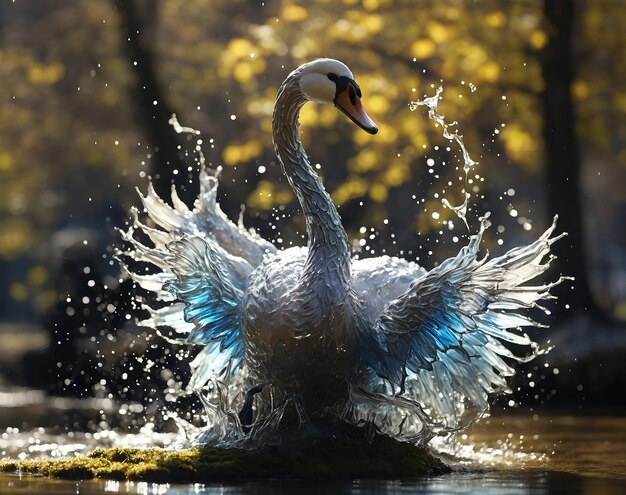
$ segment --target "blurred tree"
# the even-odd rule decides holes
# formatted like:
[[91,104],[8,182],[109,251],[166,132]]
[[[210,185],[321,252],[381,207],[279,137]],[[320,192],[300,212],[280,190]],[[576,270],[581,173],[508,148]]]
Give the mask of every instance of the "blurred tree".
[[543,137],[545,145],[549,211],[559,214],[559,227],[568,233],[568,237],[552,247],[561,272],[574,277],[575,281],[571,287],[561,287],[555,290],[562,294],[569,290],[573,292],[567,295],[573,307],[589,311],[596,317],[605,315],[593,298],[591,291],[583,225],[581,186],[581,164],[578,141],[575,130],[575,110],[571,95],[575,76],[575,60],[573,41],[575,18],[577,14],[575,3],[571,0],[544,0],[544,10],[547,23],[548,41],[542,55],[542,68],[544,88],[541,94],[544,121],[543,126]]
[[[68,297],[53,293],[54,281],[50,280],[49,263],[50,238],[53,231],[71,226],[95,228],[105,237],[106,218],[116,218],[116,206],[121,200],[120,185],[126,182],[130,163],[135,171],[140,160],[140,132],[131,120],[123,94],[130,83],[130,73],[122,63],[117,34],[119,29],[109,5],[74,1],[2,3],[4,26],[1,32],[0,59],[0,169],[0,258],[22,265],[22,274],[7,279],[8,291],[15,301],[29,305],[26,315],[41,313],[59,297]],[[27,275],[35,268],[40,275],[34,278]],[[131,190],[128,183],[122,190]]]
[[114,0],[123,28],[120,33],[125,51],[128,55],[129,65],[133,67],[137,80],[133,86],[132,99],[136,106],[144,132],[151,144],[151,172],[156,190],[164,198],[169,197],[172,184],[176,184],[181,198],[191,204],[196,194],[189,184],[186,171],[187,166],[182,156],[184,144],[169,122],[174,111],[170,106],[155,69],[156,65],[151,48],[155,41],[157,25],[157,17],[160,10],[158,1]]
[[[494,140],[494,123],[509,120],[511,109],[500,102],[502,88],[514,87],[515,109],[521,119],[498,133],[493,155],[502,151],[521,165],[520,176],[532,174],[540,181],[540,150],[532,136],[541,129],[536,106],[531,97],[541,89],[537,82],[538,64],[525,64],[523,58],[528,40],[538,28],[537,11],[516,5],[503,12],[487,1],[486,6],[467,8],[463,2],[429,3],[417,16],[414,2],[346,2],[331,9],[325,1],[307,3],[267,2],[264,9],[233,7],[233,3],[214,2],[204,10],[201,2],[168,2],[162,19],[177,19],[177,23],[165,27],[159,40],[165,78],[170,82],[179,108],[190,108],[209,91],[224,95],[224,101],[212,100],[209,111],[198,111],[189,116],[194,127],[209,130],[216,143],[215,161],[238,167],[236,173],[226,170],[226,177],[238,177],[238,191],[246,191],[249,205],[262,211],[281,206],[292,195],[276,167],[265,167],[274,161],[269,129],[275,89],[290,68],[317,56],[334,56],[350,63],[366,95],[365,103],[382,128],[374,139],[337,120],[343,119],[331,108],[308,106],[302,113],[305,141],[315,161],[319,162],[327,185],[339,205],[353,237],[361,225],[381,226],[387,218],[386,235],[395,232],[400,249],[419,249],[414,240],[417,227],[424,233],[447,226],[453,215],[441,207],[442,185],[451,180],[457,185],[446,188],[446,197],[459,201],[463,184],[457,169],[459,159],[424,116],[410,113],[407,102],[435,90],[441,74],[446,80],[444,110],[476,124],[460,128],[475,150],[486,140]],[[498,185],[494,189],[507,190],[508,174],[480,171]],[[436,172],[430,173],[425,161],[429,156],[437,160]],[[482,162],[485,169],[491,168],[495,160],[487,154]],[[211,38],[194,28],[200,18]],[[230,19],[230,35],[219,20],[225,16]],[[330,167],[329,156],[348,167]],[[221,130],[209,121],[227,119]],[[424,253],[432,248],[435,239],[422,245]],[[427,212],[422,211],[421,198],[428,200]],[[466,23],[467,15],[478,19],[479,23]],[[186,48],[171,49],[184,39]],[[502,40],[505,26],[513,33]],[[429,146],[433,142],[441,145],[438,152]],[[510,61],[512,52],[520,59],[514,63]],[[296,233],[281,236],[295,240]],[[473,178],[473,188],[482,183]],[[217,81],[213,63],[219,68]],[[410,200],[414,194],[420,203]]]
[[[271,112],[277,86],[292,68],[312,58],[326,56],[342,59],[352,68],[364,92],[364,104],[382,130],[372,137],[353,127],[333,108],[311,105],[302,112],[303,139],[339,209],[356,250],[419,258],[427,267],[457,251],[467,233],[451,211],[441,206],[443,197],[459,204],[465,182],[460,171],[461,156],[422,112],[410,112],[408,103],[445,86],[440,109],[450,120],[457,120],[472,157],[481,163],[467,181],[473,196],[471,220],[490,209],[495,224],[485,244],[494,251],[533,239],[554,211],[561,210],[562,226],[576,236],[577,212],[572,210],[572,228],[567,224],[564,195],[545,207],[543,155],[555,152],[544,144],[543,116],[550,75],[547,71],[545,88],[540,54],[552,52],[555,34],[544,9],[556,1],[370,0],[314,1],[172,0],[165,2],[52,0],[2,4],[4,24],[0,32],[0,191],[0,257],[32,264],[23,260],[45,245],[52,231],[74,223],[100,229],[113,203],[135,203],[133,186],[145,187],[145,176],[154,175],[159,192],[166,196],[172,181],[189,191],[187,140],[173,133],[167,121],[173,109],[181,109],[180,123],[203,130],[202,145],[213,165],[224,165],[220,203],[235,218],[243,201],[249,206],[244,220],[283,245],[302,243],[303,223],[291,191],[276,165],[271,140]],[[582,154],[581,170],[586,203],[580,215],[601,211],[605,222],[585,222],[591,233],[615,240],[625,234],[613,232],[619,218],[613,205],[626,205],[623,188],[611,187],[610,177],[623,177],[626,167],[612,167],[616,152],[624,164],[625,94],[625,69],[614,61],[623,59],[624,35],[612,25],[626,18],[621,2],[590,0],[580,11],[581,35],[572,53],[580,69],[570,84],[574,101],[561,100],[561,105],[577,105],[581,116],[570,138],[607,164],[602,174],[589,172],[589,155]],[[46,284],[32,284],[24,277],[8,292],[24,300],[45,291]],[[579,251],[561,255],[577,269],[583,245],[577,241]],[[593,242],[591,261],[597,266],[607,251]]]

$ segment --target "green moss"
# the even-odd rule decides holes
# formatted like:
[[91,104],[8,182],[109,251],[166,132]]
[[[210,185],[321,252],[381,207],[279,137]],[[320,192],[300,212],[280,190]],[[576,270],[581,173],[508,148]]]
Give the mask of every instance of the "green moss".
[[385,479],[406,479],[449,472],[449,468],[425,449],[381,436],[368,437],[359,432],[350,434],[349,440],[342,442],[324,442],[302,450],[265,449],[252,451],[233,449],[199,448],[177,451],[146,449],[119,448],[106,450],[97,449],[88,456],[62,460],[14,461],[0,461],[0,471],[19,471],[53,477],[71,479],[99,478],[120,480],[125,479],[153,482],[186,483],[197,483],[221,481],[280,478],[319,479],[353,479],[362,478]]

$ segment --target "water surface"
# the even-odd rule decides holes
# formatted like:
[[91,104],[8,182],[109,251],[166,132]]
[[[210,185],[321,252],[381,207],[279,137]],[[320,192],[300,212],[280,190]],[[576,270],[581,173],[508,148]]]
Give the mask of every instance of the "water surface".
[[392,482],[369,480],[330,482],[292,481],[274,481],[222,484],[193,484],[175,485],[125,481],[92,480],[79,482],[10,475],[0,475],[0,494],[67,494],[100,495],[113,493],[142,495],[157,494],[181,495],[186,494],[227,495],[296,494],[300,495],[339,494],[369,495],[380,494],[405,494],[414,493],[438,495],[455,494],[507,495],[552,494],[587,494],[594,495],[626,493],[626,481],[622,479],[589,478],[566,473],[546,471],[495,471],[458,473],[415,481]]
[[[352,494],[405,494],[410,493],[441,494],[460,493],[475,494],[599,494],[626,493],[626,417],[615,415],[521,414],[491,417],[448,444],[436,443],[445,461],[452,465],[456,472],[444,476],[399,482],[388,482],[369,480],[338,482],[271,481],[246,483],[168,485],[139,482],[93,480],[77,482],[16,475],[0,474],[0,494],[42,493],[51,494],[104,494],[115,493],[144,495],[153,494],[271,494],[296,493],[300,495],[345,493]],[[75,433],[55,436],[42,429],[27,432],[9,428],[0,437],[0,452],[3,457],[35,458],[40,456],[85,454],[97,446],[147,444],[166,445],[174,440],[172,436],[154,434],[147,430],[131,435],[113,431],[96,434]]]

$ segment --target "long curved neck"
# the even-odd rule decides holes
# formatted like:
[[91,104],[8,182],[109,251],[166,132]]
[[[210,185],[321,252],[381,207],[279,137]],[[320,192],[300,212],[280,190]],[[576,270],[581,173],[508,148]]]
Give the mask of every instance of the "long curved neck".
[[309,252],[303,275],[305,277],[336,276],[341,288],[347,288],[350,280],[350,250],[347,237],[339,215],[330,197],[324,188],[318,176],[311,167],[305,151],[301,143],[298,122],[299,111],[307,100],[299,87],[295,71],[287,79],[280,88],[274,109],[273,120],[273,137],[275,149],[283,170],[301,205],[306,221]]

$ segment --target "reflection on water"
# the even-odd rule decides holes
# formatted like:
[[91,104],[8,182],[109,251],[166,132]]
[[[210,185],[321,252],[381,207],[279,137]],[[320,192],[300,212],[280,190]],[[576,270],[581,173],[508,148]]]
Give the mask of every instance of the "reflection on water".
[[[458,435],[454,442],[435,442],[435,446],[447,462],[456,469],[452,475],[403,482],[356,481],[352,482],[314,482],[280,481],[233,484],[199,485],[163,485],[139,482],[97,481],[72,482],[25,476],[0,474],[0,494],[51,493],[103,494],[110,493],[143,494],[249,494],[266,493],[331,494],[335,493],[372,494],[420,493],[431,494],[465,493],[496,494],[544,494],[560,493],[583,494],[626,493],[626,417],[613,416],[536,415],[498,416],[485,420],[467,432]],[[179,435],[158,433],[148,426],[132,434],[114,430],[104,430],[97,433],[73,432],[55,435],[43,428],[25,431],[9,427],[0,434],[0,458],[30,458],[68,456],[87,453],[97,447],[130,446],[172,446],[180,439]]]
[[228,495],[293,494],[301,495],[340,494],[368,495],[381,494],[406,494],[417,493],[430,495],[463,494],[502,495],[582,494],[597,495],[616,493],[626,493],[626,480],[587,478],[565,473],[534,471],[507,472],[503,471],[455,473],[449,475],[407,482],[357,481],[324,482],[308,481],[273,481],[232,484],[197,484],[175,485],[139,482],[94,480],[77,482],[0,474],[0,494],[60,494],[101,495],[111,493],[145,495],[181,495],[185,494]]

